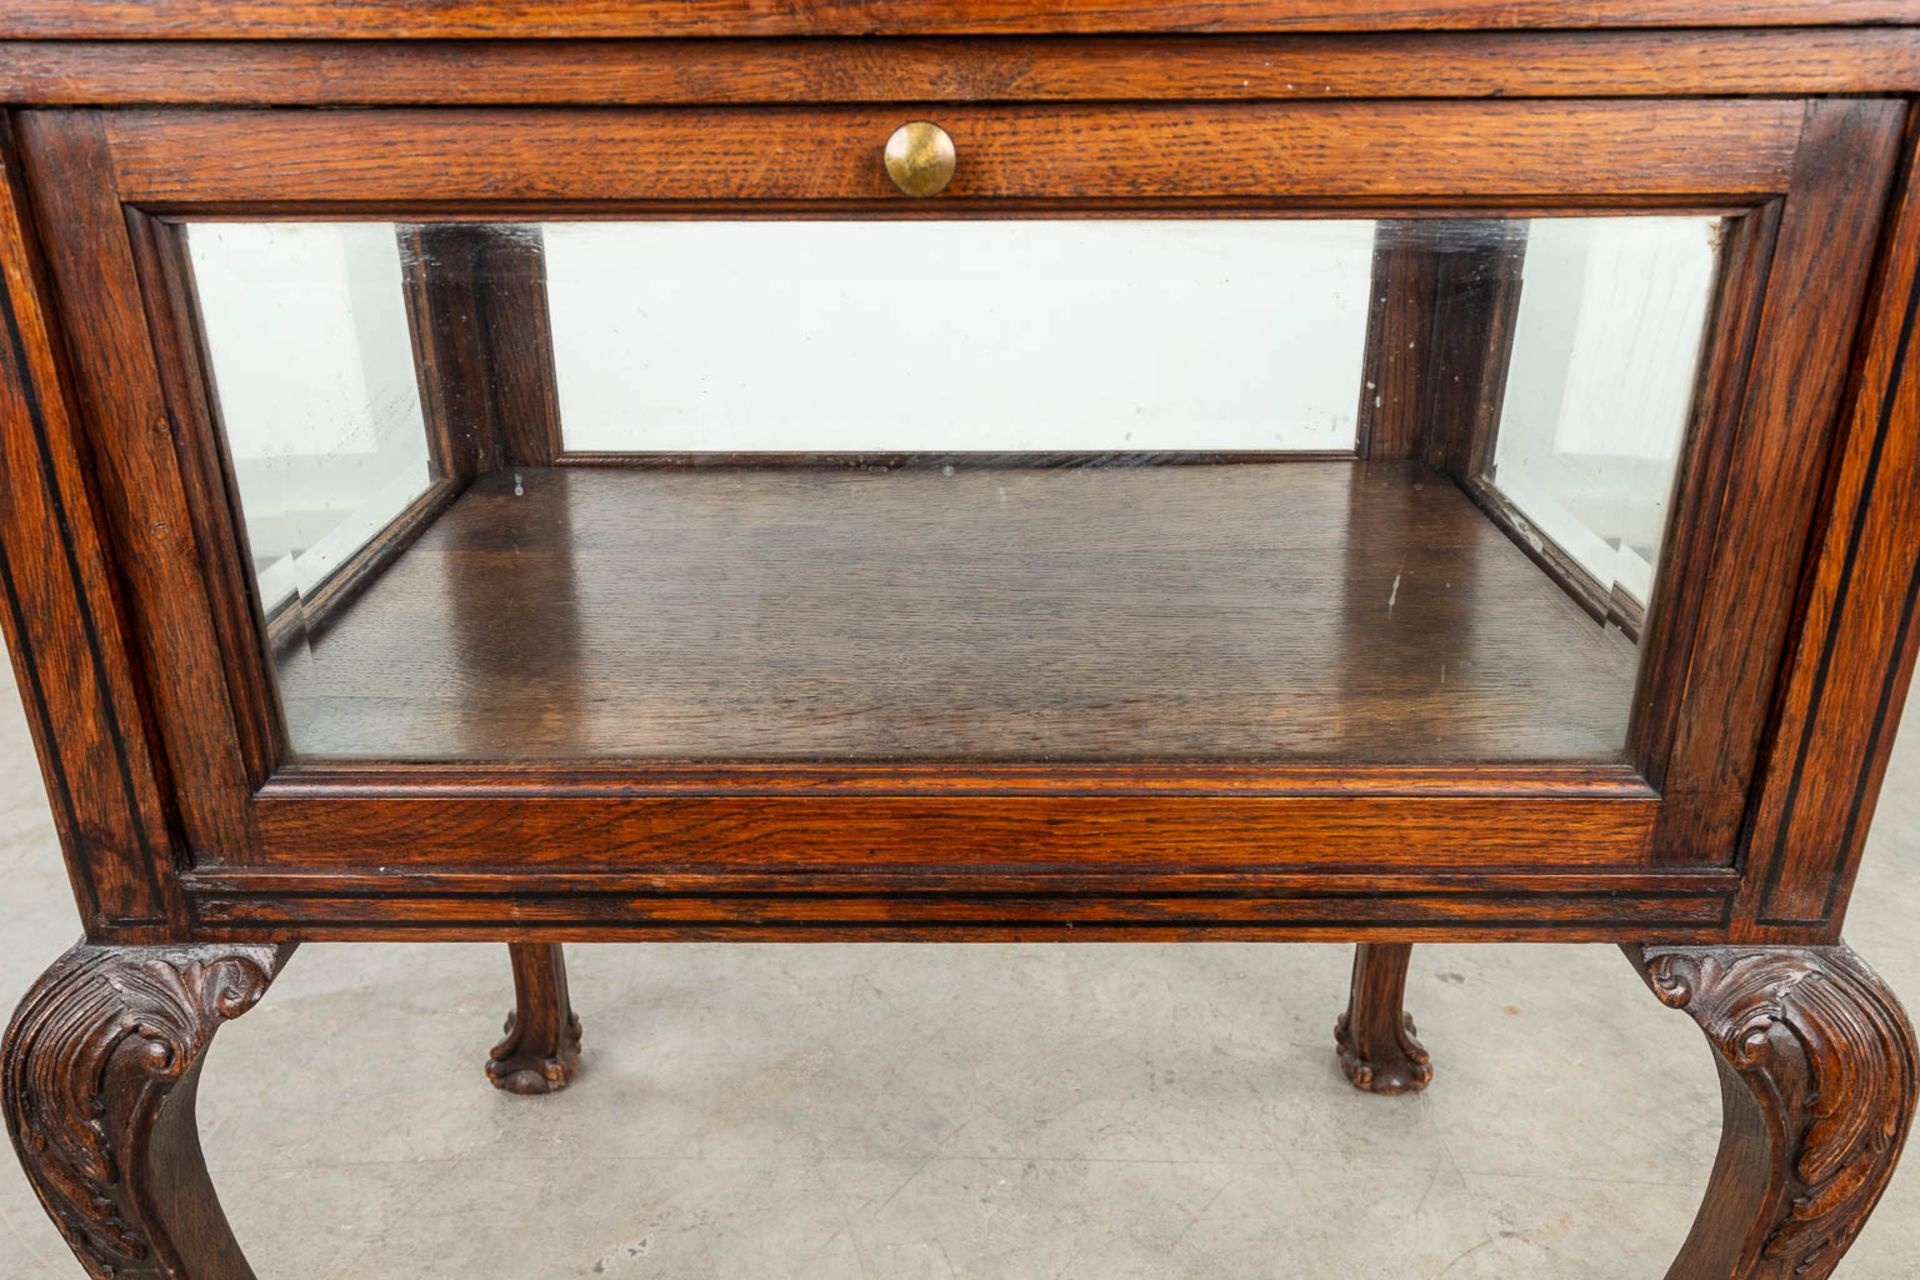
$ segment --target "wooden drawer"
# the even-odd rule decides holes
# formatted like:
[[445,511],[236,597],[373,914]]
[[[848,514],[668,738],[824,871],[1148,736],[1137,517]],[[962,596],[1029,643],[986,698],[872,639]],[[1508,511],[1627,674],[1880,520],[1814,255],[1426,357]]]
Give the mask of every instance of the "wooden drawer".
[[1338,103],[840,107],[473,111],[115,113],[104,124],[122,197],[152,206],[344,204],[399,208],[429,202],[822,201],[903,201],[878,161],[887,138],[901,122],[927,116],[951,133],[960,157],[957,172],[937,201],[1119,202],[1283,199],[1368,202],[1575,200],[1603,202],[1752,199],[1785,191],[1808,109],[1804,101],[1707,99],[1671,102]]

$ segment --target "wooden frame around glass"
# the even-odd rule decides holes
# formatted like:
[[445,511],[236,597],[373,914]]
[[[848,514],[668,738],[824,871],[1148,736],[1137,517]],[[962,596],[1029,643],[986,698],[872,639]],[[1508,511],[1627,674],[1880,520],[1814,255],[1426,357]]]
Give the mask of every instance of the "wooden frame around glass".
[[[499,113],[24,112],[16,122],[57,289],[100,313],[75,361],[76,382],[102,429],[92,443],[122,545],[159,526],[194,533],[148,547],[128,601],[191,865],[181,880],[199,926],[237,935],[266,922],[333,936],[378,913],[384,928],[460,931],[444,893],[399,874],[486,871],[494,891],[551,893],[554,870],[593,875],[615,919],[569,922],[586,931],[724,928],[742,900],[690,905],[701,889],[742,893],[755,920],[858,934],[924,920],[965,930],[1224,927],[1256,933],[1352,926],[1378,903],[1368,889],[1387,868],[1458,886],[1507,872],[1595,937],[1658,923],[1686,933],[1724,929],[1734,889],[1737,823],[1767,724],[1764,697],[1786,645],[1795,562],[1815,521],[1818,476],[1845,372],[1830,353],[1855,322],[1905,111],[1891,100],[1702,99],[1696,101],[947,107],[938,113],[968,140],[968,168],[939,201],[889,199],[868,150],[901,108]],[[1631,763],[1498,768],[871,766],[704,766],[649,762],[604,769],[287,764],[194,347],[169,220],[230,215],[298,217],[775,216],[1045,216],[1064,213],[1575,212],[1628,208],[1735,213],[1694,434],[1636,708]],[[963,883],[972,891],[1035,892],[1069,880],[1090,895],[1023,922],[1013,903],[890,898]],[[1513,924],[1481,894],[1453,891],[1428,902],[1431,924]],[[745,130],[791,162],[744,170],[712,143]],[[1256,895],[1317,871],[1333,896],[1275,904]],[[640,905],[639,886],[673,887],[674,899]]]

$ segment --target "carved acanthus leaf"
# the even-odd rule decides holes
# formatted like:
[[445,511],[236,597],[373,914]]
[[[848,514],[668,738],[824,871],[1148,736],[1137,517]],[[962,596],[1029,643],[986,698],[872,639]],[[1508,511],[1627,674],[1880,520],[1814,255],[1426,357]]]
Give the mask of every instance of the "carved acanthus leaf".
[[108,1273],[144,1269],[149,1260],[138,1207],[129,1201],[128,1162],[139,1159],[154,1111],[199,1058],[218,1026],[254,1006],[280,963],[274,946],[107,948],[81,945],[57,962],[23,1002],[6,1034],[4,1104],[9,1131],[48,1210],[79,1255],[99,1260]]
[[1813,948],[1647,950],[1644,954],[1649,980],[1660,1000],[1693,1016],[1765,1113],[1778,1150],[1784,1154],[1787,1199],[1760,1253],[1783,1275],[1825,1275],[1844,1253],[1883,1190],[1909,1126],[1917,1072],[1914,1040],[1907,1019],[1884,985],[1848,948],[1838,946]]

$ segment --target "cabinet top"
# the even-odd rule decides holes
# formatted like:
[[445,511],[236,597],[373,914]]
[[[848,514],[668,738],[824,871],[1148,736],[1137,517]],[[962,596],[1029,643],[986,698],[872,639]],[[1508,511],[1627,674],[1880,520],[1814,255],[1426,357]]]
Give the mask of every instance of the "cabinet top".
[[0,14],[0,39],[418,39],[728,37],[1150,33],[1360,32],[1366,31],[1920,25],[1920,0],[575,0],[561,5],[545,0],[9,0]]

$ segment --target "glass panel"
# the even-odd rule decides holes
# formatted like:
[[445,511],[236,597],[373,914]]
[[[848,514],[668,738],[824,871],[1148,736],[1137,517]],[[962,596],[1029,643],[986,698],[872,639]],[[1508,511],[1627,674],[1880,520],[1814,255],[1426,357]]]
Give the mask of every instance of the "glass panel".
[[1599,597],[1611,598],[1631,616],[1649,603],[1674,475],[1690,411],[1720,232],[1718,219],[1649,217],[1536,222],[1529,236],[1508,381],[1489,480],[1540,538],[1563,551]]
[[271,616],[287,615],[273,572],[291,578],[300,644],[277,622],[271,654],[295,754],[323,758],[566,761],[700,760],[1321,761],[1366,764],[1622,759],[1646,611],[1714,292],[1721,219],[1621,216],[1593,219],[1356,221],[1240,218],[361,225],[197,224],[188,233],[221,413]]
[[301,621],[307,604],[425,492],[433,477],[402,291],[400,258],[392,226],[380,224],[214,223],[189,227],[188,246],[218,405],[263,605],[278,631]]
[[1370,222],[1169,221],[648,223],[550,225],[543,230],[566,447],[582,451],[854,452],[1347,450],[1353,448],[1372,230]]

